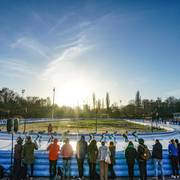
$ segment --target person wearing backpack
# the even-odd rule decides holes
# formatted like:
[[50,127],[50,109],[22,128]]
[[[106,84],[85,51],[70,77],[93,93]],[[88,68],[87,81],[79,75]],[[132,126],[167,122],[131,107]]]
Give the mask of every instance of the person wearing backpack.
[[169,144],[168,147],[169,156],[171,161],[173,174],[171,177],[174,178],[179,178],[179,174],[178,163],[178,150],[175,142],[174,139],[172,139]]
[[160,167],[162,179],[163,180],[165,179],[164,176],[163,164],[162,160],[163,156],[162,151],[162,146],[158,139],[156,139],[155,142],[154,146],[153,144],[152,154],[152,158],[154,163],[155,173],[155,179],[158,180],[158,166]]
[[109,146],[110,156],[111,164],[109,164],[109,168],[111,177],[111,179],[113,179],[117,176],[116,175],[114,171],[115,157],[116,152],[116,148],[113,141],[110,141]]
[[134,176],[134,168],[135,160],[137,157],[137,153],[136,149],[135,149],[133,144],[132,141],[130,141],[125,151],[125,156],[128,167],[129,180],[133,180]]
[[90,180],[94,180],[98,179],[96,177],[96,162],[98,154],[98,152],[97,143],[95,139],[93,139],[90,143],[88,147],[88,158],[89,168],[89,172]]
[[150,157],[150,153],[147,147],[144,143],[144,139],[140,138],[138,141],[139,143],[137,152],[138,166],[139,164],[140,178],[142,180],[147,180],[147,161]]
[[78,167],[79,175],[79,179],[82,179],[83,175],[84,175],[83,170],[84,160],[87,153],[87,146],[88,148],[87,143],[85,140],[85,137],[83,136],[81,136],[81,139],[77,142],[76,149],[76,156]]

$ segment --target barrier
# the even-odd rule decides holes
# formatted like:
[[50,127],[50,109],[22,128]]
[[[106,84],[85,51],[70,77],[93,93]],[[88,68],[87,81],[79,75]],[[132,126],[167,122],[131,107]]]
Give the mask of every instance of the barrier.
[[[49,176],[49,167],[48,152],[44,151],[36,151],[35,156],[36,158],[34,166],[34,175],[37,176]],[[127,166],[124,154],[125,153],[121,151],[120,153],[119,150],[116,154],[116,165],[114,165],[114,169],[117,176],[119,176],[123,177],[128,176],[128,173]],[[0,165],[1,165],[6,169],[8,169],[10,166],[10,157],[11,151],[3,150],[1,150],[0,153]],[[163,164],[165,175],[167,176],[171,175],[171,167],[169,159],[167,150],[164,150],[163,153]],[[78,176],[77,162],[76,161],[75,157],[74,155],[71,161],[71,176]],[[147,163],[147,172],[148,176],[154,176],[154,167],[152,159],[150,159]],[[89,168],[88,163],[86,158],[85,163],[84,170],[84,174],[85,176],[89,176]],[[136,162],[134,171],[135,175],[135,176],[139,176],[139,171],[137,162]],[[60,156],[58,160],[57,165],[62,167],[62,157]],[[99,174],[99,164],[97,161],[97,171]]]

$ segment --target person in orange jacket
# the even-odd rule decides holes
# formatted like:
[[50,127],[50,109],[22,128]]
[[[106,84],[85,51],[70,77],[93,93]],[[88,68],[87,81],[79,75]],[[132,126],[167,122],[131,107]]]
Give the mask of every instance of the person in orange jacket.
[[67,138],[64,142],[66,143],[62,146],[61,151],[62,156],[63,160],[63,172],[64,170],[63,174],[63,178],[64,178],[68,177],[66,178],[70,179],[70,168],[71,158],[73,154],[73,150],[71,144],[69,144],[69,139]]
[[47,149],[49,152],[49,168],[50,178],[55,177],[56,173],[56,167],[59,154],[60,150],[60,146],[58,144],[58,139],[55,138],[53,142],[47,147]]

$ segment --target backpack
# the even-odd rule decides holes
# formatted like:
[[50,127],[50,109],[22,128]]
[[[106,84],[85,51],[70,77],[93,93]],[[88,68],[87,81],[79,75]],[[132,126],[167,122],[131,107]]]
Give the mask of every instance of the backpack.
[[146,161],[150,159],[151,158],[151,154],[150,151],[147,146],[142,146],[141,144],[141,146],[143,149],[143,153],[141,154],[141,158],[142,160],[146,160]]

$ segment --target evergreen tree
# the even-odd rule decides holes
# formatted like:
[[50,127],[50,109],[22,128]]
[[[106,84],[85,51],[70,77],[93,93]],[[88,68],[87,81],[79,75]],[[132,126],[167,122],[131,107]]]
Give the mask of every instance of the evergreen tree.
[[106,94],[106,108],[108,112],[110,108],[110,97],[108,91]]
[[138,107],[140,107],[141,103],[141,99],[139,90],[138,90],[135,97],[135,105]]

